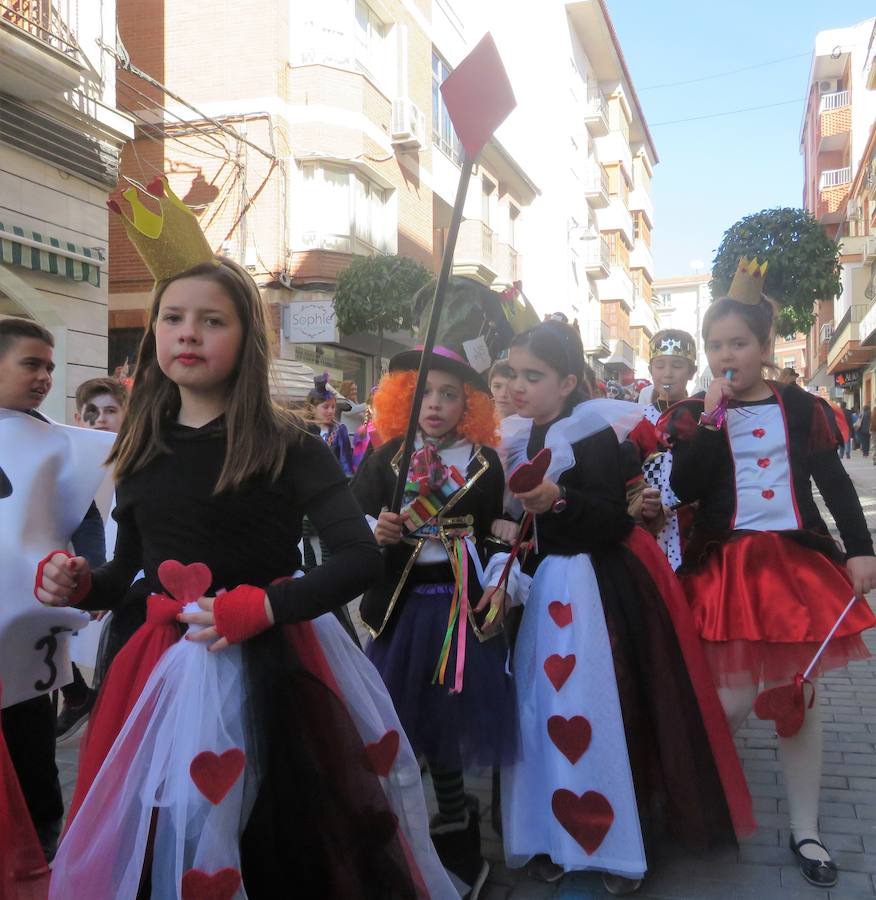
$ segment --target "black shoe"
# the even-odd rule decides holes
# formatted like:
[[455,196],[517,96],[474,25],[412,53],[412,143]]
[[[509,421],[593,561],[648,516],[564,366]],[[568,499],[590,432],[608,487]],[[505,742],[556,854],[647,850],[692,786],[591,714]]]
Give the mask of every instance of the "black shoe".
[[97,692],[89,688],[86,698],[82,703],[77,705],[65,704],[57,719],[56,728],[56,741],[63,741],[73,737],[80,731],[85,724],[96,700]]
[[811,844],[819,847],[829,854],[826,847],[819,841],[814,839],[805,839],[796,844],[792,834],[789,840],[789,847],[797,857],[801,873],[808,882],[816,887],[831,888],[837,884],[838,872],[836,865],[832,860],[823,861],[806,857],[800,852],[800,848]]
[[476,798],[466,795],[466,813],[464,821],[443,822],[440,816],[435,816],[430,824],[431,837],[437,853],[444,867],[465,885],[463,896],[468,900],[477,900],[489,874],[489,863],[482,858],[480,847],[480,832]]

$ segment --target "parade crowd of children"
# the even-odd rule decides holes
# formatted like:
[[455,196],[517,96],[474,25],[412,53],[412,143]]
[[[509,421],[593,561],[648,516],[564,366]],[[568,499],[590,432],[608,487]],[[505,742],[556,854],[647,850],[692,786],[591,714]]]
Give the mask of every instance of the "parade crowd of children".
[[[664,330],[650,340],[650,385],[637,403],[597,387],[576,329],[561,321],[542,321],[470,279],[451,277],[434,349],[425,357],[422,343],[395,356],[366,404],[346,403],[322,374],[297,412],[279,407],[270,399],[268,319],[257,286],[244,268],[211,252],[193,217],[162,180],[156,187],[165,227],[157,239],[138,227],[138,204],[122,221],[157,282],[131,385],[95,378],[76,391],[75,427],[57,424],[38,413],[52,383],[52,334],[30,320],[0,320],[0,703],[0,898],[128,900],[209,897],[478,898],[487,878],[479,801],[465,786],[472,768],[493,774],[493,810],[507,865],[549,882],[579,869],[596,871],[610,894],[633,894],[653,869],[660,840],[668,838],[696,850],[735,842],[756,824],[733,736],[751,712],[774,719],[790,817],[790,844],[805,880],[827,889],[839,873],[817,829],[823,751],[816,676],[869,655],[860,634],[876,624],[865,597],[876,584],[876,559],[861,505],[838,453],[843,443],[832,409],[818,397],[769,377],[774,308],[761,291],[762,268],[743,260],[728,296],[713,302],[701,330],[712,379],[705,394],[686,394],[697,365],[695,336]],[[65,810],[54,756],[56,738],[69,739],[85,724],[73,803]],[[423,341],[435,284],[411,298]],[[837,524],[843,547],[833,540],[813,498],[813,480]],[[429,817],[421,774],[429,773],[436,811]],[[419,408],[412,406],[420,367],[428,371]],[[98,672],[90,687],[71,656]],[[50,695],[60,688],[64,701],[58,720]],[[98,648],[83,663],[86,634]]]

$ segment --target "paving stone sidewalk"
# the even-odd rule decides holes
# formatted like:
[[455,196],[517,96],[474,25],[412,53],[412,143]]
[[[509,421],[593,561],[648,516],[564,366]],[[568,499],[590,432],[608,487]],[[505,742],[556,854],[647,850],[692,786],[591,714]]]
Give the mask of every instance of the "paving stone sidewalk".
[[[736,848],[696,856],[666,845],[659,847],[643,888],[633,896],[643,899],[662,898],[669,900],[788,900],[817,897],[827,900],[876,899],[876,634],[873,630],[865,636],[873,657],[820,680],[819,695],[825,727],[824,770],[821,798],[821,835],[841,870],[839,885],[830,891],[810,887],[801,877],[788,846],[788,816],[774,733],[769,723],[751,718],[737,736],[737,744],[754,800],[760,829]],[[503,866],[501,842],[490,826],[491,779],[489,773],[469,773],[465,786],[480,797],[485,853],[494,864],[482,900],[580,900],[591,897],[606,897],[599,875],[579,873],[569,875],[556,885],[541,884]],[[872,531],[876,530],[876,468],[857,453],[846,465],[857,486]],[[57,756],[65,798],[69,802],[75,782],[79,738],[59,746]],[[426,784],[427,801],[433,803],[431,784]]]

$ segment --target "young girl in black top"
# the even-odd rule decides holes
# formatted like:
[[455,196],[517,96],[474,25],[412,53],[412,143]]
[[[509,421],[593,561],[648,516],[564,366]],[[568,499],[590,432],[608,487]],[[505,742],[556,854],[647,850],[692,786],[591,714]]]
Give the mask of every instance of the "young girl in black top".
[[[359,897],[454,896],[430,843],[415,759],[374,672],[326,613],[379,577],[380,559],[375,543],[329,449],[271,404],[268,391],[268,330],[258,288],[243,268],[211,255],[203,261],[178,273],[162,273],[141,347],[129,411],[111,458],[116,465],[118,540],[113,561],[92,573],[83,559],[56,553],[42,562],[36,592],[42,602],[111,610],[141,566],[152,592],[147,622],[116,659],[101,690],[86,740],[74,807],[54,872],[51,896],[117,900],[137,897],[232,896],[241,885],[247,897],[272,897],[287,882],[304,896]],[[297,548],[304,513],[311,517],[333,552],[330,562],[300,578],[289,578],[302,563]],[[166,228],[184,207],[160,184]]]
[[[836,453],[842,442],[828,403],[794,385],[763,380],[763,364],[769,353],[773,310],[756,285],[748,291],[751,277],[742,266],[729,296],[714,302],[702,323],[706,352],[714,377],[707,392],[669,409],[659,427],[670,435],[674,452],[671,487],[683,502],[697,503],[691,542],[685,553],[682,581],[733,731],[747,718],[760,686],[790,683],[807,665],[850,599],[876,586],[876,565],[872,541],[854,487]],[[790,810],[791,842],[804,876],[815,885],[829,887],[837,881],[836,868],[818,837],[817,819],[821,772],[822,728],[817,704],[806,711],[802,729],[792,737],[777,738]],[[864,599],[852,607],[823,656],[820,672],[869,655],[859,633],[876,622]],[[815,481],[838,526],[845,548],[843,554],[830,536],[813,498],[811,480]]]
[[511,347],[512,391],[519,413],[502,421],[502,455],[508,470],[548,447],[553,455],[547,475],[539,488],[515,498],[524,510],[535,515],[535,547],[523,569],[534,576],[515,645],[514,664],[523,758],[502,776],[503,835],[507,862],[515,867],[542,853],[550,857],[557,871],[542,866],[542,874],[552,879],[575,869],[601,869],[612,894],[634,891],[647,868],[643,831],[659,807],[671,832],[697,845],[734,837],[733,824],[743,830],[751,825],[751,801],[682,598],[673,593],[673,575],[655,542],[629,519],[618,443],[641,418],[640,406],[613,400],[588,400],[582,391],[584,358],[580,338],[571,327],[550,321],[515,339]]

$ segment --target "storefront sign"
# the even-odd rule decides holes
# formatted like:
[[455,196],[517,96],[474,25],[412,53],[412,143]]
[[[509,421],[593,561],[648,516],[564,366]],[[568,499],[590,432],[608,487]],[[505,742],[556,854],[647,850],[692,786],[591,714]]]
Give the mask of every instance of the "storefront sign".
[[861,370],[850,370],[848,371],[836,373],[834,376],[835,385],[845,390],[851,390],[859,386],[861,381]]
[[293,343],[333,343],[338,341],[338,335],[333,300],[327,299],[294,302],[286,305],[283,312],[284,334],[287,340]]

